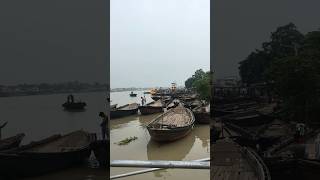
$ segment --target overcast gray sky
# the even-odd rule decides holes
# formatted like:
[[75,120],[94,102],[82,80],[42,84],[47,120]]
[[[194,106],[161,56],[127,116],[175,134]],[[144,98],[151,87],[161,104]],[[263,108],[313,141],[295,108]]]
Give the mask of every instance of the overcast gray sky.
[[196,69],[200,69],[209,70],[210,66],[210,7],[209,0],[111,0],[111,11],[110,28],[111,38],[110,43],[111,49],[110,80],[111,88],[124,87],[143,87],[170,86],[170,82],[176,82],[180,85],[184,85],[184,81],[193,74]]
[[319,6],[320,8],[320,0],[314,0],[258,0],[214,0],[213,3],[213,43],[213,65],[216,72],[216,78],[222,78],[228,76],[238,76],[238,62],[244,59],[256,48],[261,48],[261,43],[268,40],[272,31],[273,31],[278,27],[292,22],[296,24],[299,30],[304,33],[309,31],[316,30],[320,27],[319,19],[320,15]]
[[108,21],[106,1],[98,0],[53,0],[49,1],[43,0],[17,0],[13,1],[0,1],[0,20],[1,24],[0,31],[0,84],[32,83],[49,82],[49,83],[73,80],[78,80],[84,82],[100,82],[105,83],[107,80],[107,24]]

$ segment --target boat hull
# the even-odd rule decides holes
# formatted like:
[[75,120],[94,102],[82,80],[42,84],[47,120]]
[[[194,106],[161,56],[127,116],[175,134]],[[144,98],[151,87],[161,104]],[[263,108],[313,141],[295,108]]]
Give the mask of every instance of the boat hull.
[[64,103],[62,106],[67,110],[83,110],[85,108],[86,104],[87,103],[81,102],[77,102],[79,103]]
[[182,138],[186,136],[192,131],[193,126],[194,125],[180,128],[169,129],[171,130],[163,129],[165,130],[158,129],[154,129],[148,128],[148,130],[152,140],[161,142],[170,141],[174,141]]
[[137,114],[138,111],[138,107],[137,109],[129,110],[114,110],[110,111],[110,118],[112,118],[112,119],[124,117],[132,115]]
[[9,177],[13,176],[18,177],[27,177],[40,175],[51,172],[67,168],[73,166],[82,164],[90,156],[91,150],[89,146],[79,150],[69,152],[57,153],[32,153],[28,152],[13,154],[0,153],[0,167],[1,171],[0,173],[2,176]]
[[161,96],[152,96],[151,98],[155,101],[159,100],[160,98],[161,100]]
[[17,148],[20,144],[25,135],[22,133],[20,134],[18,134],[15,136],[0,140],[0,151],[6,150],[14,148]]
[[139,106],[139,110],[142,115],[146,115],[150,114],[159,113],[163,112],[163,108],[161,107],[144,106]]

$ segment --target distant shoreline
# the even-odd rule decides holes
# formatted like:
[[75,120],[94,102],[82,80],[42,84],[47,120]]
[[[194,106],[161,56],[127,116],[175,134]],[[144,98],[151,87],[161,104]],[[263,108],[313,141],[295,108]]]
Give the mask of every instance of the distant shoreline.
[[33,93],[22,93],[12,94],[4,95],[0,95],[0,98],[13,97],[17,97],[30,96],[47,95],[64,94],[76,94],[83,93],[100,92],[106,92],[107,94],[107,90],[105,89],[96,89],[92,90],[88,90],[76,91],[77,92],[73,91],[74,92],[68,91],[52,92]]

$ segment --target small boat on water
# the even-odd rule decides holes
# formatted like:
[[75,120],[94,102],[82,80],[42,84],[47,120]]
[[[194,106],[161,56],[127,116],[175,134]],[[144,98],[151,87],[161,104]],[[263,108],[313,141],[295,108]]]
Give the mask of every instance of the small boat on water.
[[199,106],[193,109],[192,111],[195,117],[195,121],[200,124],[210,124],[210,104],[203,106]]
[[86,105],[86,103],[84,102],[70,102],[72,103],[68,102],[65,102],[62,106],[67,110],[83,110]]
[[164,103],[160,100],[156,101],[154,101],[149,103],[144,106],[139,106],[139,110],[142,115],[146,115],[151,114],[163,112],[163,109]]
[[130,95],[130,97],[136,97],[137,95],[138,94],[132,92],[128,95]]
[[118,118],[132,115],[137,114],[139,106],[137,103],[133,103],[131,104],[127,104],[123,106],[118,107],[114,109],[111,109],[110,113],[110,117],[111,119],[116,118]]
[[0,141],[0,151],[5,150],[6,150],[19,147],[20,144],[25,135],[24,133],[20,133],[16,135],[8,138],[2,139]]
[[159,141],[172,141],[177,140],[184,137],[185,136],[190,133],[193,128],[195,120],[194,116],[191,110],[183,107],[184,106],[180,105],[176,107],[169,110],[157,117],[153,120],[147,126],[147,128],[152,140]]
[[86,103],[81,101],[76,102],[74,101],[74,97],[72,94],[67,97],[67,101],[63,104],[61,105],[67,110],[83,110],[86,105],[87,105]]
[[65,135],[54,135],[42,140],[35,142],[31,142],[31,143],[9,151],[4,151],[0,153],[0,175],[10,177],[13,175],[15,177],[25,177],[39,175],[50,172],[70,167],[75,165],[79,165],[86,161],[90,155],[91,151],[90,145],[92,140],[90,134],[82,130],[78,130]]

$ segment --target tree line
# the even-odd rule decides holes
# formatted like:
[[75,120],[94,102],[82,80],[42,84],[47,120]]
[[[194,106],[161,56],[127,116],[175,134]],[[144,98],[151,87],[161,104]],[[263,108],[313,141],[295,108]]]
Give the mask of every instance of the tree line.
[[298,121],[316,121],[320,114],[320,57],[320,30],[311,31],[305,34],[301,33],[293,22],[286,25],[278,27],[275,31],[271,33],[270,40],[262,43],[262,48],[254,50],[243,60],[239,64],[239,71],[242,82],[247,85],[250,85],[263,82],[269,84],[273,91],[272,92],[282,103],[282,109],[287,119]]

